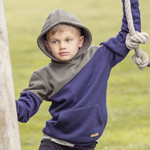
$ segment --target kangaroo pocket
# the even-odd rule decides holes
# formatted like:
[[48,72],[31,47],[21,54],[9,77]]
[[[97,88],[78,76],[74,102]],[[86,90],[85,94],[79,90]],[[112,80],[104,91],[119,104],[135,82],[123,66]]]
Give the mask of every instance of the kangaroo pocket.
[[55,134],[55,137],[67,140],[67,141],[77,143],[87,142],[91,142],[99,138],[100,135],[102,134],[104,127],[101,115],[99,104],[95,104],[85,107],[76,109],[72,109],[64,111],[61,112],[58,119],[57,123],[53,126],[53,133],[58,133],[57,134],[57,135]]

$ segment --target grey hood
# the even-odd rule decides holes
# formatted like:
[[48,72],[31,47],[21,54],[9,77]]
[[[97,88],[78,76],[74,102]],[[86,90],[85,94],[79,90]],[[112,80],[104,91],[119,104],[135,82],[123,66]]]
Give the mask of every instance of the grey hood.
[[78,53],[74,58],[76,58],[84,53],[89,47],[91,45],[92,37],[91,33],[88,28],[85,27],[80,21],[77,17],[69,13],[64,10],[60,9],[56,9],[55,11],[50,13],[44,24],[40,34],[37,40],[37,43],[39,47],[45,55],[46,55],[53,60],[58,61],[60,61],[59,60],[53,57],[52,53],[48,51],[44,44],[45,36],[46,33],[55,26],[61,23],[65,23],[71,25],[76,26],[81,28],[82,34],[84,37],[84,42],[82,48],[81,47]]

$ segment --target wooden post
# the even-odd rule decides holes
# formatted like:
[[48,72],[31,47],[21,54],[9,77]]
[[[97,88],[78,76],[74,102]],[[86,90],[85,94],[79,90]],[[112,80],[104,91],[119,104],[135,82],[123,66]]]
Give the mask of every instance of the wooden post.
[[10,57],[7,30],[5,15],[4,3],[3,0],[0,0],[0,150],[21,150],[19,134],[18,126],[18,122],[17,117],[15,100],[13,82],[12,73]]

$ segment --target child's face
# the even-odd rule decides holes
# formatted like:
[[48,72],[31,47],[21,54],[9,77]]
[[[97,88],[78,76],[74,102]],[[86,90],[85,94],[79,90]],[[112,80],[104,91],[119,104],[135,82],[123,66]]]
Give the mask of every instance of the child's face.
[[68,61],[72,59],[78,52],[79,48],[81,48],[83,44],[84,40],[84,36],[79,36],[79,33],[75,30],[77,29],[74,29],[70,30],[64,30],[62,33],[58,32],[57,32],[53,35],[49,32],[48,38],[47,40],[49,41],[45,41],[45,45],[48,49],[53,55],[56,58],[62,61]]

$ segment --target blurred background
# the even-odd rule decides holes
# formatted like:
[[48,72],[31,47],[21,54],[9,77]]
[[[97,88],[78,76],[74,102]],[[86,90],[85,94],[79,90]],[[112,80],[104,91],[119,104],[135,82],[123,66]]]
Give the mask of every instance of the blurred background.
[[[43,0],[28,0],[24,1],[20,0],[4,0],[8,32],[9,42],[13,75],[15,94],[16,99],[18,99],[22,90],[27,87],[31,76],[34,71],[49,63],[50,59],[43,54],[39,49],[36,43],[37,38],[46,19],[50,12],[58,8],[64,9],[69,12],[77,16],[85,26],[86,26],[91,30],[93,37],[92,45],[97,45],[103,41],[105,41],[112,37],[116,36],[120,30],[122,19],[122,5],[121,0],[107,0],[103,1],[91,0],[78,0],[74,1],[68,0],[57,0],[53,1]],[[139,70],[132,60],[133,51],[131,51],[125,60],[124,60],[112,69],[108,85],[107,97],[108,113],[108,123],[104,132],[95,150],[150,150],[150,77],[149,79],[150,72],[150,68],[146,68],[144,71]],[[51,118],[48,110],[51,103],[47,102],[43,102],[37,114],[30,119],[28,123],[19,123],[20,137],[22,150],[37,150],[40,144],[42,137],[42,129],[45,125],[46,121]],[[140,5],[142,25],[142,31],[150,34],[150,0],[140,1]],[[150,55],[150,41],[145,45],[141,45],[142,50],[146,52]]]

